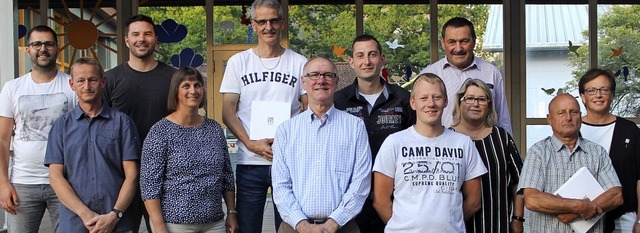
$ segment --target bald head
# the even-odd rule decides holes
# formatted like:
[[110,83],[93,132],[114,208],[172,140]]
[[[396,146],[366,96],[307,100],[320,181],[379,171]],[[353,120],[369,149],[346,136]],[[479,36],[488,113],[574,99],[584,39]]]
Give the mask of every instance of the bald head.
[[575,97],[568,94],[562,94],[553,98],[549,104],[549,112],[547,116],[548,123],[551,126],[555,136],[561,140],[566,139],[577,139],[581,124],[581,114],[579,104]]

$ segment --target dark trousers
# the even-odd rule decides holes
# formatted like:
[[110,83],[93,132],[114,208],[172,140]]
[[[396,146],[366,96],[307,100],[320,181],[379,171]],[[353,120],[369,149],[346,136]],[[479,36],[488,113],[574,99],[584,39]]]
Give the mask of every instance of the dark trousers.
[[361,211],[356,217],[355,220],[361,232],[366,233],[383,233],[386,225],[379,216],[377,212],[373,206],[373,200],[368,198],[365,202]]

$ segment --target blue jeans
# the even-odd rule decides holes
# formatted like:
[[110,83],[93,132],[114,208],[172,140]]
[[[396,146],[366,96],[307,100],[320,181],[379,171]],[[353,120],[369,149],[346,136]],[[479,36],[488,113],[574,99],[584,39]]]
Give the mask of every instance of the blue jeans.
[[[236,199],[237,217],[240,233],[258,233],[262,232],[263,217],[266,201],[267,190],[271,185],[271,165],[237,165],[236,171],[237,197]],[[275,229],[277,230],[282,220],[274,203],[274,211]]]
[[19,200],[16,216],[7,213],[8,231],[10,233],[38,233],[41,222],[46,209],[48,209],[50,218],[53,228],[53,232],[58,232],[58,210],[60,203],[53,189],[47,184],[12,184],[15,190]]

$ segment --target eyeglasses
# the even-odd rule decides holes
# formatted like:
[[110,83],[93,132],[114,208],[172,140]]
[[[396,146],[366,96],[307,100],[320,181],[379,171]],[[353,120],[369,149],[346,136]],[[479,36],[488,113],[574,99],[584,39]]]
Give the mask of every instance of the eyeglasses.
[[607,87],[602,87],[600,88],[590,88],[585,90],[585,92],[589,95],[594,95],[599,91],[602,95],[606,95],[610,94],[611,90],[611,88]]
[[333,80],[337,78],[337,74],[332,72],[318,73],[320,72],[309,72],[311,73],[307,73],[305,76],[313,80],[317,80],[322,76],[327,80]]
[[261,26],[265,26],[268,21],[271,25],[278,24],[281,20],[281,18],[272,18],[270,19],[260,19],[258,20],[254,19],[253,21],[257,24]]
[[470,105],[477,101],[479,105],[485,105],[489,102],[488,98],[484,97],[463,97],[459,100],[465,102],[466,104],[470,104]]
[[38,50],[44,45],[46,49],[51,49],[56,47],[57,45],[57,43],[53,41],[34,41],[28,44],[28,45],[33,48],[37,50]]

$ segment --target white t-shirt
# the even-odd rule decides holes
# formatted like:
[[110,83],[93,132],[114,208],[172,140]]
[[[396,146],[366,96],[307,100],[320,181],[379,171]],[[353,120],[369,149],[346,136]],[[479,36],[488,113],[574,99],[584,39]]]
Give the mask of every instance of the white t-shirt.
[[381,92],[373,94],[364,94],[360,92],[357,93],[361,95],[361,96],[365,98],[365,100],[369,103],[368,108],[369,113],[371,113],[371,111],[377,100],[382,93],[382,90]]
[[615,126],[615,121],[611,123],[604,125],[594,125],[583,122],[580,129],[582,137],[585,138],[602,146],[606,149],[607,153],[609,153],[611,146],[612,139]]
[[468,136],[446,129],[442,135],[434,138],[428,138],[416,132],[414,126],[388,136],[382,145],[374,163],[373,171],[381,173],[394,179],[392,215],[386,227],[384,232],[413,232],[417,233],[430,232],[465,232],[463,209],[463,199],[461,188],[464,182],[485,174],[487,171],[474,144]]
[[0,116],[15,119],[15,134],[12,141],[13,151],[13,164],[9,182],[23,184],[49,184],[48,175],[48,168],[43,164],[49,131],[58,117],[74,108],[77,102],[77,96],[71,89],[69,83],[70,76],[59,71],[56,76],[50,83],[37,83],[33,81],[30,73],[13,80],[6,82],[0,93]]
[[[249,49],[234,55],[228,60],[220,89],[220,93],[233,93],[240,94],[238,105],[237,114],[247,134],[250,134],[251,109],[252,101],[282,102],[291,104],[291,117],[297,115],[300,111],[301,106],[299,100],[300,96],[304,94],[301,78],[302,78],[304,65],[307,61],[305,57],[290,50],[286,49],[281,58],[266,58],[261,60],[253,51],[253,49]],[[271,165],[271,161],[266,160],[261,156],[249,151],[244,144],[238,141],[238,157],[237,164],[248,165]]]

